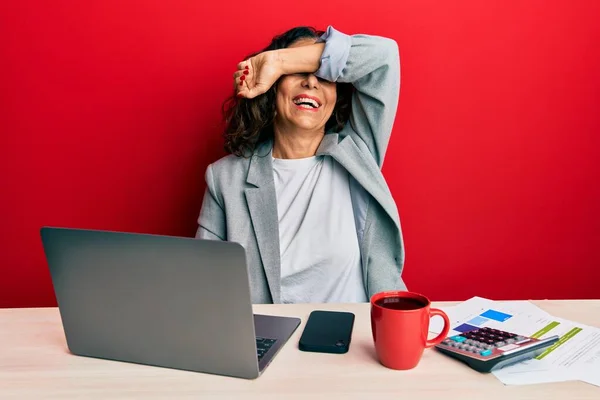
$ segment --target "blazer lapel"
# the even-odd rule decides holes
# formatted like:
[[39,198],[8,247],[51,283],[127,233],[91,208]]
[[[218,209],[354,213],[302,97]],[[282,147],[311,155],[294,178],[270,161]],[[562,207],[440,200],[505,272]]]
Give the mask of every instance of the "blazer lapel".
[[258,146],[258,149],[251,158],[246,182],[254,187],[245,188],[245,195],[266,277],[272,297],[273,303],[280,303],[281,278],[280,255],[277,203],[274,184],[272,162],[270,150],[270,141]]
[[330,155],[352,175],[356,180],[382,207],[394,222],[398,229],[400,229],[399,215],[396,206],[388,200],[392,197],[387,185],[380,172],[379,168],[373,159],[368,158],[360,150],[350,135],[346,136],[339,142],[339,135],[331,133],[325,135],[317,152],[317,155]]

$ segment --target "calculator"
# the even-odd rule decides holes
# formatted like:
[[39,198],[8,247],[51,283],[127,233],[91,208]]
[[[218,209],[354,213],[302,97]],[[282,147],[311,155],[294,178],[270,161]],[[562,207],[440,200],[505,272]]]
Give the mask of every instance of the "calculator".
[[455,336],[448,337],[442,342],[434,347],[440,352],[464,362],[472,368],[480,372],[488,372],[522,361],[536,357],[560,339],[557,335],[544,339],[540,339],[516,334],[486,327],[482,327],[473,330],[467,331]]

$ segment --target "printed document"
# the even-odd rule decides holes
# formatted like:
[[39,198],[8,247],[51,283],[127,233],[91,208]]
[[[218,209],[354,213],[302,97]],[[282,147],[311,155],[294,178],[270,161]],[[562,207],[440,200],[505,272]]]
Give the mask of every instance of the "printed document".
[[[516,385],[573,380],[581,380],[600,387],[600,329],[582,324],[554,317],[528,301],[497,302],[479,297],[475,297],[453,307],[442,308],[448,315],[451,322],[450,336],[481,327],[489,327],[541,339],[556,335],[560,340],[533,359],[517,363],[492,372],[500,381],[507,385]],[[440,333],[444,324],[439,317],[431,320],[430,329],[432,333]]]

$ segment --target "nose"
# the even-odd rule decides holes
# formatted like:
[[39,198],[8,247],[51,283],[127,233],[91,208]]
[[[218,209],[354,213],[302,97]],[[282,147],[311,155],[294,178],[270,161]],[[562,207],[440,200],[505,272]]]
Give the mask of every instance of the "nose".
[[302,86],[309,89],[315,89],[319,88],[319,81],[317,77],[313,74],[308,74],[304,80],[302,82]]

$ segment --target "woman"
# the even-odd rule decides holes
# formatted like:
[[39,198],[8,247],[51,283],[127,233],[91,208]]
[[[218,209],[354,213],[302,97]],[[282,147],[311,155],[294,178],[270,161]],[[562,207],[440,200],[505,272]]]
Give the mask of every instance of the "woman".
[[398,47],[392,39],[367,35],[346,35],[330,26],[324,34],[305,27],[295,28],[273,39],[269,47],[238,64],[234,77],[235,92],[224,109],[226,120],[225,142],[229,155],[208,166],[206,173],[207,187],[199,218],[198,238],[239,242],[245,246],[253,303],[279,303],[366,302],[373,294],[383,290],[406,289],[401,277],[404,261],[404,249],[398,211],[381,171],[397,108],[400,79]]

